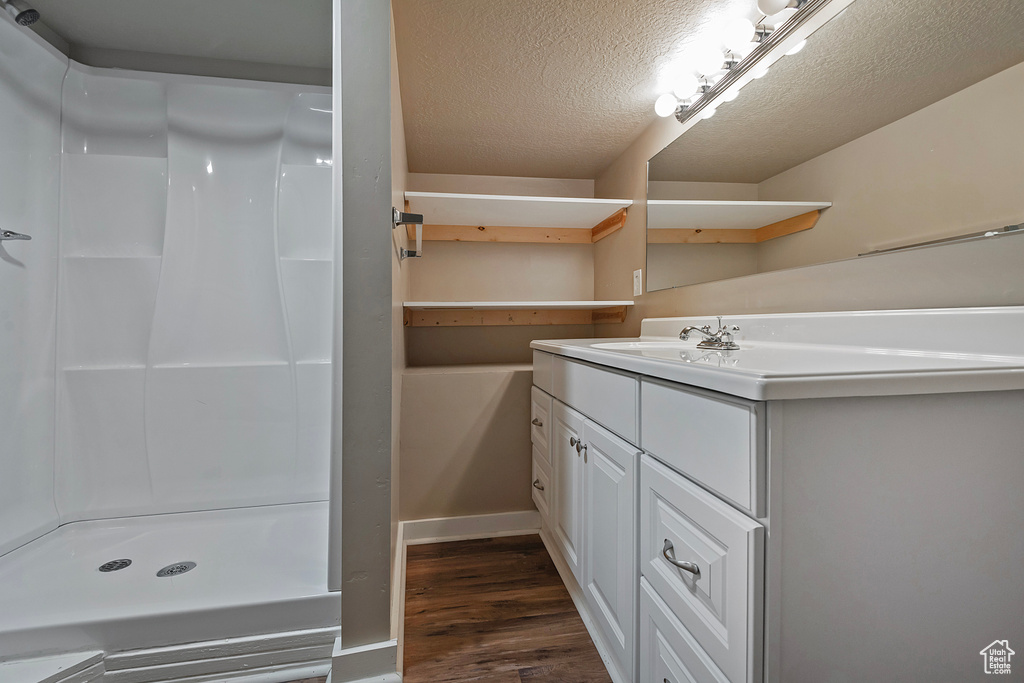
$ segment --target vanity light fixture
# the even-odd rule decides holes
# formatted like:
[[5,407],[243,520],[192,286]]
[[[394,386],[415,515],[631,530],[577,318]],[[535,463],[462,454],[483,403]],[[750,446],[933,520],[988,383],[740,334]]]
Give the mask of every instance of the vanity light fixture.
[[[717,41],[705,40],[687,55],[686,66],[677,67],[676,72],[669,82],[670,92],[660,95],[655,102],[655,112],[662,117],[674,116],[682,124],[699,114],[701,118],[710,118],[721,103],[734,101],[741,87],[751,80],[763,77],[772,63],[784,55],[793,55],[801,51],[806,44],[806,37],[854,0],[757,0],[756,8],[763,15],[756,25],[744,17],[736,17],[725,22]],[[823,12],[824,7],[831,4],[834,11]]]
[[807,42],[806,40],[803,40],[798,43],[795,46],[785,53],[788,57],[794,55],[798,53],[806,46]]

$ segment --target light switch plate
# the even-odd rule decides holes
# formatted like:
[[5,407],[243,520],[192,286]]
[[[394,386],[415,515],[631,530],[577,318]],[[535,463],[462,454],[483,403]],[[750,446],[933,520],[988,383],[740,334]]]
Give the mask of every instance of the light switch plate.
[[638,296],[642,295],[642,269],[638,269],[633,272],[633,295]]

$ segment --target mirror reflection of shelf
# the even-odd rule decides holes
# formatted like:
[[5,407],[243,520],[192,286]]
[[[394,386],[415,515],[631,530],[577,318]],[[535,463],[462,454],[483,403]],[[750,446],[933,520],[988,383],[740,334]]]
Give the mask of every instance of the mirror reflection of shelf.
[[[596,242],[623,227],[631,200],[442,193],[409,191],[405,193],[407,210],[424,216],[423,239],[429,241],[452,241],[575,244]],[[413,226],[408,226],[410,238],[414,238]]]
[[696,244],[729,243],[735,244],[758,243],[813,228],[819,217],[821,210],[832,206],[831,202],[726,201],[684,200],[649,200],[647,242],[651,244],[691,243]]
[[633,301],[502,301],[480,302],[467,301],[431,302],[404,302],[404,324],[408,327],[515,326],[544,325],[579,325],[620,323],[625,320],[627,308],[633,305]]

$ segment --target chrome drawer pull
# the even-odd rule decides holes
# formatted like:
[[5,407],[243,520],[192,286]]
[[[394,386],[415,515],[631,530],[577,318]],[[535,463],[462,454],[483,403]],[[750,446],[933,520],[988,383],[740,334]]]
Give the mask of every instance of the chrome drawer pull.
[[532,419],[531,424],[538,427],[543,427],[543,422],[537,418],[533,418],[535,419]]
[[541,484],[539,479],[535,479],[533,482],[533,487],[540,491],[544,491],[545,489],[543,485]]
[[674,557],[669,555],[669,552],[674,550],[674,547],[670,540],[665,539],[663,550],[663,555],[669,563],[676,567],[684,570],[693,574],[696,578],[700,578],[700,569],[696,564],[689,562],[676,560]]

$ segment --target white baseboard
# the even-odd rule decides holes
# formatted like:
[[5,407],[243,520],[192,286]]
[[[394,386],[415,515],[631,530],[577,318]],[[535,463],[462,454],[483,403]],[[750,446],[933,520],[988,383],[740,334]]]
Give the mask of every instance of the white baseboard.
[[631,677],[622,672],[603,636],[591,617],[583,591],[573,575],[571,570],[562,557],[547,528],[540,529],[540,536],[591,638],[611,678],[614,683],[629,683]]
[[397,642],[396,662],[398,674],[404,673],[404,630],[407,545],[405,541],[405,524],[399,521],[395,551],[395,562],[392,579],[391,629],[392,638]]
[[541,525],[540,514],[535,510],[514,512],[404,521],[400,523],[403,527],[405,544],[410,545],[531,534],[539,533]]
[[331,680],[335,683],[401,683],[401,677],[397,672],[397,640],[392,640],[379,642],[352,648],[343,648],[340,636],[335,642],[332,659]]
[[77,653],[66,653],[5,662],[0,662],[0,682],[37,683],[89,683],[103,679],[103,651],[91,651]]
[[334,642],[340,632],[337,627],[322,628],[235,638],[129,651],[107,655],[104,660],[105,672],[101,680],[105,683],[202,683],[216,681],[230,681],[240,683],[277,683],[324,675],[329,672]]

